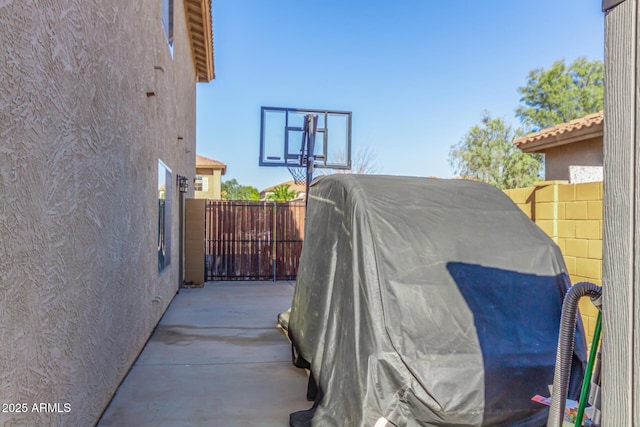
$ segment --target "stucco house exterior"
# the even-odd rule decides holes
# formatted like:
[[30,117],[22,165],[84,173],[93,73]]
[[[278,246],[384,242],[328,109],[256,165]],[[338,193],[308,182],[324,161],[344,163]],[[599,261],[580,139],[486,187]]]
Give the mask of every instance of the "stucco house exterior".
[[194,188],[195,198],[198,199],[221,200],[221,178],[226,172],[226,164],[216,160],[205,157],[200,155],[196,155],[196,176],[194,180]]
[[588,170],[600,169],[600,176],[602,175],[603,157],[603,138],[604,116],[603,111],[592,114],[536,132],[514,140],[514,144],[524,152],[533,153],[543,153],[545,158],[545,181],[564,180],[571,181],[570,168],[583,167]]
[[[23,411],[0,411],[0,425],[90,426],[96,423],[178,289],[183,264],[180,225],[184,197],[193,197],[192,185],[186,194],[178,192],[177,178],[184,175],[191,183],[195,175],[196,82],[207,82],[214,77],[213,48],[210,0],[60,0],[44,2],[0,1],[0,32],[3,42],[0,64],[0,336],[0,402],[24,404]],[[34,410],[33,404],[44,404],[45,411]]]

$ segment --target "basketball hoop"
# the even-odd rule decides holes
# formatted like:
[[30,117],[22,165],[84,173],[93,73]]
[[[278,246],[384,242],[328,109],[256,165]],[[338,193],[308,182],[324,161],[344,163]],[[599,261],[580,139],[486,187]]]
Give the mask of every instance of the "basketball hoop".
[[288,169],[292,176],[294,180],[294,183],[300,185],[305,183],[306,182],[307,174],[307,168],[308,167],[305,166],[301,167],[288,167]]
[[[316,110],[289,108],[267,107],[262,106],[261,110],[260,139],[260,153],[259,166],[266,166],[287,167],[293,178],[295,185],[305,185],[305,194],[309,194],[309,187],[316,168],[323,169],[351,169],[351,111]],[[333,139],[337,141],[337,148],[332,148],[335,143],[331,142],[332,147],[328,147],[330,131]],[[336,153],[344,153],[343,158],[337,157]]]

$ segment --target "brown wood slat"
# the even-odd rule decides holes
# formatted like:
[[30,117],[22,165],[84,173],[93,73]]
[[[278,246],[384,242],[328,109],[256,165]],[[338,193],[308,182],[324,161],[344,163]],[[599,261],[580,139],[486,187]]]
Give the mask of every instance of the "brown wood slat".
[[275,278],[280,279],[295,279],[302,247],[302,234],[304,227],[304,203],[243,202],[211,201],[207,204],[206,228],[207,250],[207,280],[265,280],[274,278],[274,264],[273,260],[275,255]]

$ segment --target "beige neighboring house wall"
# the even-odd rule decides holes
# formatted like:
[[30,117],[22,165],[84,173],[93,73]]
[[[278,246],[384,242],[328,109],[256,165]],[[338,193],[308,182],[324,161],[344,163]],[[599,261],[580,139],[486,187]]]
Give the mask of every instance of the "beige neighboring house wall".
[[221,191],[222,174],[223,176],[226,172],[226,165],[219,161],[202,156],[196,154],[196,179],[194,182],[194,191],[196,199],[222,200]]
[[[196,81],[208,81],[213,75],[210,1],[174,0],[174,40],[172,57],[162,24],[162,0],[59,0],[42,2],[0,1],[0,35],[3,41],[0,65],[0,255],[0,403],[27,403],[27,413],[0,412],[0,425],[92,426],[96,423],[179,288],[179,197],[175,176],[195,177],[195,113]],[[171,263],[158,273],[158,159],[172,169],[172,181],[167,184],[173,203],[168,237],[172,240]],[[31,405],[41,402],[59,405],[61,412],[33,412]]]
[[593,138],[580,141],[579,145],[575,143],[563,145],[547,149],[545,152],[545,180],[569,180],[569,166],[603,166],[603,136]]
[[541,153],[545,155],[545,180],[549,181],[556,180],[570,180],[569,166],[603,166],[603,111],[587,116],[524,136],[515,140],[514,144],[524,152],[535,153]]

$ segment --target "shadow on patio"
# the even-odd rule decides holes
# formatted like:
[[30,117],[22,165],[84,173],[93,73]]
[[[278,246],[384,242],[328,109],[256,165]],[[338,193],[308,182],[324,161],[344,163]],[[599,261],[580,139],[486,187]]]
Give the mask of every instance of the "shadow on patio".
[[290,307],[293,291],[293,282],[208,282],[202,289],[182,289],[172,302],[151,338],[100,420],[97,426],[195,426],[210,425],[233,426],[287,426],[289,413],[310,407],[311,403],[305,400],[307,378],[305,373],[291,364],[290,345],[282,331],[276,327],[278,314]]

